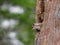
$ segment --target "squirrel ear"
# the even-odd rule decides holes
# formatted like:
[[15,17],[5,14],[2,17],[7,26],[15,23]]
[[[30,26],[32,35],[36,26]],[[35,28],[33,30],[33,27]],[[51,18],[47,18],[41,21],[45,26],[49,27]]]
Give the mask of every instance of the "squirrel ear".
[[44,16],[40,16],[42,17],[39,17],[39,22],[42,23],[44,19]]

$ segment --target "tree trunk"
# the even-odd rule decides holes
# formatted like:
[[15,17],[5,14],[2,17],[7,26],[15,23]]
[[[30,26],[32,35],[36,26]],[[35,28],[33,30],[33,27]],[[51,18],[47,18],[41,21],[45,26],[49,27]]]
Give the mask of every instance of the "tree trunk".
[[[36,34],[35,41],[34,45],[60,45],[60,0],[37,0],[36,13],[36,22],[41,23],[42,23],[42,26],[39,33],[38,31]],[[44,15],[43,19],[44,17],[43,22],[39,22],[40,18],[39,20],[39,15],[42,15],[43,14]],[[42,1],[44,2],[41,2]],[[44,11],[43,12],[43,10],[44,10]]]

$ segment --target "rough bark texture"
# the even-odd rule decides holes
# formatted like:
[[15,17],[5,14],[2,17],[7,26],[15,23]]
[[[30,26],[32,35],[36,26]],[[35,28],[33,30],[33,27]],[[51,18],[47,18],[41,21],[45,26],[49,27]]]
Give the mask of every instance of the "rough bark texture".
[[[35,45],[60,45],[60,10],[59,12],[60,8],[60,0],[43,0],[44,2],[44,7],[45,5],[44,9],[44,19],[42,23],[43,24],[40,32],[36,33],[35,41]],[[43,10],[43,8],[40,9],[41,5],[39,5],[40,1],[43,1],[41,0],[37,0],[37,8],[35,9],[41,10],[42,9]],[[38,13],[36,10],[36,22],[40,22],[38,20],[40,19],[37,17],[39,17],[37,13]],[[40,12],[40,14],[41,14],[41,13]],[[43,12],[43,11],[42,11],[42,12]]]

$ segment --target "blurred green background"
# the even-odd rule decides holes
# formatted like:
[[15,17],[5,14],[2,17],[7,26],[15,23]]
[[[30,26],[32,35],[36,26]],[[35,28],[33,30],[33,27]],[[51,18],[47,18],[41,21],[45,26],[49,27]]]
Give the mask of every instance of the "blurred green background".
[[34,36],[35,32],[33,31],[32,30],[32,25],[35,21],[35,10],[36,4],[36,0],[0,0],[0,45],[33,45],[34,41]]

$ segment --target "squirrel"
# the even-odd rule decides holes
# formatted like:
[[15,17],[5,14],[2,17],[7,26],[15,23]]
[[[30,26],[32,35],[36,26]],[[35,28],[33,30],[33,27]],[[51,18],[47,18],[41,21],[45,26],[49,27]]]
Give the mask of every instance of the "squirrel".
[[36,12],[36,16],[35,20],[36,18],[36,23],[33,24],[32,29],[38,31],[36,32],[40,32],[41,26],[42,28],[42,23],[44,19],[44,0],[37,0]]

